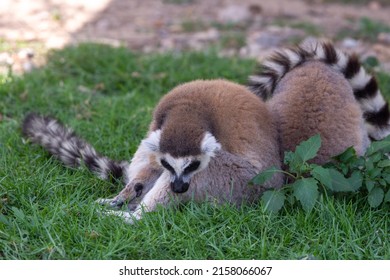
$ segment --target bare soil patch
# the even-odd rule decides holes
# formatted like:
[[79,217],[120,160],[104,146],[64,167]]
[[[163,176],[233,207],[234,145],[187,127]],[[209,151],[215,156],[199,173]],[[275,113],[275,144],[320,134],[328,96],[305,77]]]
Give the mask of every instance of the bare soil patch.
[[[385,28],[390,25],[390,6],[384,5],[385,1],[374,1],[357,5],[335,3],[331,1],[309,0],[305,1],[291,0],[258,1],[252,0],[96,0],[92,1],[60,0],[1,0],[0,5],[0,64],[20,64],[19,69],[30,69],[23,66],[28,61],[33,62],[24,48],[30,47],[35,53],[52,48],[61,48],[68,44],[87,41],[108,43],[114,45],[124,45],[132,49],[143,52],[164,51],[201,50],[216,45],[222,55],[238,55],[244,57],[254,57],[260,59],[274,48],[296,42],[310,36],[331,38],[337,41],[339,46],[359,53],[362,57],[377,56],[385,69],[390,70],[390,29]],[[366,19],[368,23],[363,28],[368,30],[361,30]]]

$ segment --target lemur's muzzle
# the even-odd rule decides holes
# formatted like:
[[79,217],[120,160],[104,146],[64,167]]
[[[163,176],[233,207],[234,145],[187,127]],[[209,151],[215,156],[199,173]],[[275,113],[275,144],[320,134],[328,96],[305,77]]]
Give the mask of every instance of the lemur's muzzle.
[[178,178],[174,178],[176,179],[172,182],[171,183],[171,188],[173,192],[178,193],[183,193],[187,191],[189,187],[189,183],[188,182],[184,182],[182,178],[180,177]]

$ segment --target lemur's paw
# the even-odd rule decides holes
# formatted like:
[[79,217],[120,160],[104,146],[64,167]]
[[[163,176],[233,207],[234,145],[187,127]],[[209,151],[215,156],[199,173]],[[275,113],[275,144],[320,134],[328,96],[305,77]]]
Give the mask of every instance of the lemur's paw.
[[122,218],[125,223],[130,224],[134,224],[137,220],[141,219],[141,212],[142,211],[138,210],[132,213],[125,211],[120,211],[109,210],[100,212],[102,215],[109,216],[116,216]]
[[117,196],[117,197],[111,199],[107,199],[101,198],[97,200],[96,199],[96,203],[100,204],[100,205],[109,207],[110,208],[116,209],[120,209],[123,205],[125,201],[125,200],[120,197]]

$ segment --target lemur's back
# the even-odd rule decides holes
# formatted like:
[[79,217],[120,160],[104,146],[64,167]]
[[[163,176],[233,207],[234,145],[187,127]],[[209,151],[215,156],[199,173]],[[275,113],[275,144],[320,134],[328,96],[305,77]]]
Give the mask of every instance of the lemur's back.
[[322,136],[322,146],[315,161],[321,163],[328,161],[330,157],[340,153],[350,146],[354,146],[358,153],[362,154],[369,143],[368,137],[364,125],[362,111],[354,97],[352,88],[342,74],[323,63],[318,61],[310,61],[301,65],[285,75],[276,86],[274,95],[269,101],[269,105],[279,124],[280,136],[282,151],[293,150],[302,141],[318,133]]
[[[155,112],[153,124],[151,130],[159,129],[163,126],[162,133],[169,133],[173,135],[176,131],[186,141],[194,141],[195,130],[201,130],[205,129],[212,133],[222,145],[223,149],[231,153],[242,156],[250,160],[253,158],[253,162],[257,162],[269,155],[268,162],[260,165],[279,165],[278,158],[274,158],[278,152],[276,127],[264,102],[243,86],[224,80],[205,81],[199,80],[179,86],[163,97]],[[195,142],[192,146],[200,146]]]

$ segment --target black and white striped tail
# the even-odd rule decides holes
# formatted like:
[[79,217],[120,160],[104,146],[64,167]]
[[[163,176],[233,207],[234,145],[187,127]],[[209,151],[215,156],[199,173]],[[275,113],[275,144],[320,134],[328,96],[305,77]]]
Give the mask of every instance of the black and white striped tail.
[[25,118],[22,125],[22,133],[33,142],[40,145],[66,165],[72,167],[78,167],[84,164],[87,168],[99,177],[103,179],[119,179],[124,175],[129,164],[128,162],[117,162],[112,160],[97,153],[93,147],[85,141],[77,136],[71,129],[66,127],[60,122],[53,118],[39,115],[35,113],[30,113]]
[[379,88],[378,83],[375,77],[367,73],[361,64],[357,55],[348,55],[337,49],[329,42],[313,42],[307,41],[296,47],[278,50],[265,60],[259,67],[258,72],[249,77],[248,88],[265,101],[272,97],[275,88],[278,83],[284,76],[288,72],[306,61],[313,60],[321,61],[342,73],[351,85],[356,99],[362,109],[366,128],[371,139],[376,140],[380,140],[390,134],[390,113],[388,104],[383,97]]

